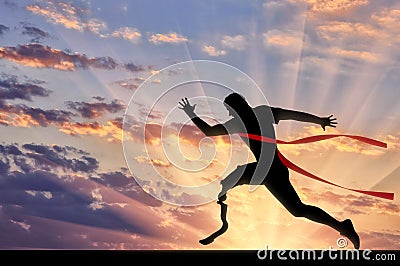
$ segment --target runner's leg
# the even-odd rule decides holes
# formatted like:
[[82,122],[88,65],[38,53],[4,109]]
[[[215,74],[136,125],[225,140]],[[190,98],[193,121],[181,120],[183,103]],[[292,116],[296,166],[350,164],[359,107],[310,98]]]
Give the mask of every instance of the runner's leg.
[[288,211],[295,217],[304,217],[315,222],[327,225],[341,233],[343,235],[347,236],[353,243],[357,249],[359,245],[359,238],[353,227],[352,223],[348,219],[342,222],[336,219],[320,208],[313,206],[304,204],[299,197],[289,180],[288,168],[279,167],[275,167],[269,174],[264,184],[267,188]]
[[199,241],[201,244],[206,245],[212,243],[214,239],[226,232],[228,228],[228,223],[226,218],[227,214],[227,207],[228,205],[223,202],[227,199],[226,193],[231,189],[236,186],[248,183],[252,176],[257,163],[249,163],[251,164],[243,165],[238,167],[224,179],[221,183],[222,189],[218,196],[218,200],[217,202],[221,207],[221,212],[220,216],[221,218],[222,224],[221,228],[213,233],[209,236]]

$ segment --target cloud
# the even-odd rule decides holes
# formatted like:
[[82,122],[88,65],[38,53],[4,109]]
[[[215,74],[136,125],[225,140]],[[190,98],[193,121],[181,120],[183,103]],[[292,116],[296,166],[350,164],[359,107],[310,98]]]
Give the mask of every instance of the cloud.
[[[107,192],[107,188],[100,185],[92,180],[85,180],[73,179],[68,181],[62,176],[36,171],[36,173],[12,175],[2,178],[2,186],[0,198],[2,217],[0,224],[1,232],[0,246],[11,248],[22,246],[26,247],[55,248],[63,249],[67,247],[74,248],[78,247],[95,248],[91,242],[99,241],[112,242],[117,238],[122,241],[121,234],[129,235],[133,233],[138,236],[147,235],[158,235],[157,231],[151,232],[148,227],[156,223],[150,209],[146,209],[145,205],[139,201],[135,201],[114,191],[114,201],[109,197],[103,197],[104,208],[94,210],[89,207],[97,200],[90,193],[97,188],[99,194]],[[119,208],[118,203],[125,200],[134,205],[126,211],[140,210],[142,212],[134,215],[138,218],[127,219],[121,214],[117,213],[114,209]],[[81,243],[83,233],[88,237],[88,243]],[[99,234],[93,231],[100,231],[106,229],[99,239]],[[114,238],[114,240],[107,241],[108,238]],[[45,197],[51,193],[51,198]],[[74,241],[69,244],[71,237]],[[144,218],[146,213],[148,218]]]
[[[332,20],[322,20],[317,23],[320,25],[315,25],[315,31],[319,40],[313,44],[318,45],[319,42],[320,56],[323,57],[327,54],[349,60],[346,62],[355,61],[362,61],[372,63],[385,63],[393,61],[390,54],[395,52],[400,43],[397,37],[399,32],[398,27],[394,26],[400,19],[397,14],[396,9],[391,9],[385,8],[382,10],[371,14],[365,13],[370,16],[370,20],[368,18],[354,22],[350,21]],[[311,51],[309,52],[318,52],[318,48]]]
[[221,38],[219,47],[220,46],[226,48],[224,49],[220,49],[215,46],[206,44],[205,43],[202,47],[202,51],[206,53],[210,56],[215,57],[219,56],[223,56],[227,54],[227,49],[241,51],[245,49],[247,47],[248,43],[244,35],[238,35],[232,36],[226,35]]
[[91,119],[100,117],[106,112],[113,113],[117,113],[125,109],[126,108],[124,104],[117,100],[113,100],[111,103],[97,102],[77,102],[67,101],[66,103],[67,107],[78,112],[80,116]]
[[399,133],[396,135],[389,134],[383,137],[382,138],[388,146],[388,149],[391,150],[397,151],[400,150],[400,133]]
[[238,50],[240,51],[245,49],[248,44],[246,39],[243,35],[239,35],[231,36],[227,35],[222,37],[221,44],[224,47],[229,48],[234,50]]
[[318,25],[316,29],[319,35],[324,39],[331,42],[334,41],[341,42],[344,40],[351,39],[360,42],[360,39],[367,39],[371,40],[373,38],[378,38],[382,37],[380,32],[376,28],[371,25],[357,22],[357,23],[337,21],[331,21],[327,23],[319,26]]
[[376,12],[371,15],[371,19],[377,23],[381,26],[385,28],[395,32],[399,32],[399,30],[398,26],[400,22],[400,9],[392,9],[386,8],[381,11],[377,12]]
[[[122,139],[122,118],[117,118],[109,120],[103,125],[97,121],[93,122],[73,122],[73,118],[78,114],[69,111],[54,109],[45,110],[40,108],[29,107],[23,104],[10,104],[0,100],[0,125],[22,127],[35,127],[37,126],[46,127],[51,125],[57,127],[59,131],[72,136],[88,135],[92,136],[105,137],[108,142],[120,142]],[[115,113],[122,110],[126,107],[118,101],[115,100],[108,104],[100,102],[98,103],[74,102],[67,102],[68,107],[78,112],[81,117],[88,118],[98,118],[106,112]]]
[[22,105],[21,105],[17,107],[18,112],[19,111],[24,113],[23,114],[27,115],[34,121],[40,125],[43,126],[53,123],[57,124],[65,122],[69,120],[72,114],[71,112],[55,109],[45,110],[38,108],[29,107]]
[[27,150],[26,157],[34,160],[36,169],[41,169],[47,171],[50,169],[60,168],[64,170],[64,171],[69,170],[73,172],[83,172],[88,173],[93,172],[99,168],[99,162],[95,158],[85,155],[81,155],[79,159],[77,158],[70,159],[66,157],[56,149],[50,146],[45,145],[31,144],[25,144],[21,147]]
[[61,25],[66,28],[76,30],[80,32],[90,32],[97,35],[102,38],[111,38],[109,37],[120,38],[129,41],[136,44],[141,39],[142,35],[138,29],[130,27],[123,27],[110,31],[106,22],[96,18],[89,17],[90,12],[88,8],[84,6],[79,6],[76,4],[70,2],[56,1],[58,2],[50,1],[41,1],[41,3],[29,5],[26,6],[26,9],[34,14],[45,17],[47,21],[53,24]]
[[39,85],[42,82],[38,81],[34,81],[30,80],[27,82],[22,83],[19,81],[17,76],[4,73],[0,73],[0,101],[5,100],[12,100],[19,99],[24,100],[31,101],[33,96],[45,97],[49,96],[52,91],[45,88]]
[[63,51],[39,44],[33,44],[19,45],[15,47],[7,46],[9,47],[0,47],[0,59],[6,59],[26,66],[38,68],[51,68],[64,71],[74,71],[78,69],[86,69],[90,67],[95,68],[111,70],[115,69],[119,67],[131,72],[139,72],[151,69],[150,65],[148,68],[131,63],[124,63],[124,64],[116,62],[112,57],[89,57],[84,54],[74,53]]
[[159,159],[152,159],[148,157],[144,156],[136,156],[134,159],[139,163],[145,163],[160,167],[168,167],[172,165],[168,162],[164,162],[163,160]]
[[[363,241],[364,245],[369,247],[369,249],[374,250],[397,250],[400,245],[400,232],[397,230],[386,230],[382,232],[370,231],[360,232],[360,238],[364,240]],[[386,253],[386,258],[389,258],[390,253]],[[384,258],[382,253],[380,258]],[[379,254],[379,252],[376,253]]]
[[[374,44],[372,48],[381,47],[393,48],[393,46],[398,46],[400,42],[396,37],[399,32],[397,28],[392,25],[392,23],[396,23],[394,18],[388,18],[381,13],[375,13],[371,15],[372,19],[377,21],[377,23],[348,22],[338,21],[331,21],[323,24],[316,27],[316,31],[323,41],[326,41],[330,47],[335,46],[343,47],[342,49],[361,51],[368,51],[371,55],[367,55],[364,53],[358,53],[357,58],[361,57],[370,61],[380,61],[385,58],[378,54],[372,55],[370,42]],[[387,14],[385,15],[389,16],[391,15]]]
[[119,37],[132,42],[137,43],[140,39],[142,35],[138,29],[134,28],[127,27],[123,27],[114,31],[111,35],[111,36],[115,37]]
[[18,146],[12,145],[7,145],[5,146],[0,144],[0,152],[1,154],[10,155],[19,155],[23,153],[19,150]]
[[[131,136],[132,140],[140,142],[144,141],[149,144],[156,145],[160,144],[161,142],[161,134],[163,129],[162,125],[154,123],[143,124],[143,123],[135,120],[128,122],[133,125],[132,127],[126,126],[125,125],[126,130],[124,130],[124,133],[128,134]],[[128,123],[126,119],[125,121],[127,123]]]
[[105,123],[107,124],[101,124],[97,121],[93,122],[72,122],[74,123],[68,122],[62,123],[59,127],[59,131],[72,136],[81,136],[86,135],[102,137],[106,138],[108,142],[122,142],[122,122],[118,119],[113,119],[115,120],[110,120]]
[[74,29],[82,32],[86,29],[91,29],[88,24],[84,19],[84,15],[88,13],[88,11],[82,7],[79,7],[73,4],[59,1],[56,2],[52,1],[42,1],[42,3],[40,4],[27,5],[26,8],[29,11],[35,14],[40,15],[46,18],[50,22],[54,24],[58,24],[63,26],[69,29]]
[[14,224],[17,224],[19,226],[23,229],[29,232],[29,230],[31,227],[32,226],[24,222],[17,221],[10,219],[10,222]]
[[353,59],[357,60],[373,62],[377,62],[380,60],[380,56],[377,54],[368,51],[350,50],[346,49],[342,49],[338,47],[332,47],[329,51],[333,54],[344,58]]
[[[8,167],[1,166],[1,169],[5,169],[8,171],[2,171],[5,177],[9,176],[20,175],[24,173],[36,173],[42,171],[53,173],[59,173],[59,171],[63,171],[65,173],[92,173],[99,169],[99,162],[94,158],[89,156],[89,154],[83,151],[70,146],[46,145],[42,144],[26,143],[20,147],[16,144],[0,145],[0,157],[7,162]],[[50,196],[47,193],[46,196]]]
[[367,5],[368,4],[368,0],[304,0],[309,6],[311,12],[316,13],[338,13],[352,10],[361,6]]
[[136,90],[145,80],[144,78],[138,77],[134,77],[129,79],[117,81],[115,83],[124,88],[131,90]]
[[7,125],[11,125],[20,127],[39,126],[45,127],[51,124],[58,125],[70,121],[73,116],[72,112],[61,110],[56,109],[44,110],[40,108],[29,107],[25,105],[21,104],[16,105],[5,103],[0,101],[0,124]]
[[204,45],[202,49],[202,51],[206,52],[209,56],[213,56],[214,57],[226,55],[227,52],[224,50],[219,50],[213,46],[209,45]]
[[[132,63],[126,63],[128,64],[124,64],[123,67],[127,70],[131,72],[138,72],[145,71],[145,68]],[[150,66],[149,69],[151,68]]]
[[33,38],[29,41],[32,42],[38,43],[43,39],[51,37],[51,35],[49,33],[42,30],[34,26],[28,24],[24,24],[22,34],[25,35],[32,37]]
[[[280,29],[270,30],[263,35],[264,39],[264,45],[268,48],[278,48],[285,52],[295,51],[296,47],[303,49],[303,61],[308,65],[314,61],[319,61],[318,64],[323,63],[317,67],[322,67],[329,71],[333,70],[342,74],[347,75],[351,69],[355,68],[361,63],[369,63],[376,64],[389,63],[393,61],[391,54],[394,54],[400,43],[397,37],[399,31],[397,25],[399,21],[399,10],[394,7],[388,8],[382,7],[376,8],[372,2],[366,1],[354,1],[342,0],[338,1],[328,0],[321,0],[317,1],[311,0],[290,0],[291,3],[307,3],[308,7],[307,18],[310,20],[304,32],[297,32]],[[326,61],[328,57],[340,59],[335,63]],[[294,65],[289,62],[285,65]],[[305,70],[308,71],[308,67],[304,67]]]
[[268,47],[269,46],[284,48],[295,48],[302,47],[303,43],[303,34],[299,32],[289,31],[283,31],[275,29],[267,32],[263,34],[264,40],[264,45]]
[[[168,212],[171,207],[152,197],[144,191],[126,171],[99,172],[99,167],[92,171],[86,171],[89,164],[89,155],[81,155],[84,151],[68,146],[56,146],[32,143],[19,147],[14,144],[0,146],[0,158],[6,158],[13,167],[3,173],[0,182],[0,211],[2,218],[0,222],[0,246],[7,249],[20,247],[43,248],[84,248],[97,249],[114,247],[119,248],[167,248],[181,238],[179,246],[191,246],[193,241],[198,237],[192,229],[186,230],[183,223],[174,219]],[[29,172],[23,171],[15,162],[16,158],[30,165]],[[161,226],[169,216],[171,220],[167,230]],[[15,148],[22,152],[18,155],[10,155]],[[36,162],[36,157],[32,158],[32,154],[44,157]],[[66,167],[66,171],[59,172],[61,167]],[[86,164],[83,168],[77,162],[82,162]],[[51,167],[46,167],[52,161]],[[192,213],[196,215],[195,208]]]
[[162,202],[158,200],[151,196],[143,190],[133,177],[126,173],[119,171],[115,171],[113,172],[99,173],[97,178],[92,178],[92,180],[99,184],[104,185],[102,186],[110,187],[118,191],[122,194],[132,199],[134,199],[144,204],[149,206],[158,207],[162,205]]
[[186,37],[180,34],[173,32],[166,34],[161,34],[159,33],[150,35],[149,40],[152,43],[156,45],[159,45],[165,43],[173,44],[177,44],[190,41]]
[[127,139],[138,142],[143,143],[143,141],[147,144],[157,146],[161,144],[162,140],[167,141],[171,141],[174,143],[178,142],[195,148],[197,150],[202,144],[213,149],[216,145],[216,150],[225,151],[231,150],[233,144],[236,148],[240,150],[244,148],[247,149],[246,144],[239,138],[232,137],[227,135],[223,136],[218,136],[212,137],[212,140],[202,142],[206,136],[194,125],[177,123],[166,124],[164,125],[152,122],[144,124],[144,123],[133,118],[125,117],[124,123],[124,134]]
[[132,178],[131,178],[127,175],[125,173],[118,171],[114,171],[116,172],[99,173],[99,178],[92,179],[99,183],[109,187],[120,188],[127,187],[135,183]]
[[111,57],[102,57],[90,58],[85,55],[76,53],[74,54],[69,53],[39,44],[28,44],[24,45],[19,45],[15,47],[0,47],[0,58],[2,58],[10,60],[26,66],[40,68],[52,68],[67,71],[73,71],[79,68],[85,69],[89,67],[108,69],[115,69],[118,65]]
[[56,151],[61,154],[67,155],[68,154],[85,155],[89,155],[89,153],[81,149],[79,149],[75,147],[66,145],[67,146],[51,145],[52,148]]
[[[99,162],[94,158],[89,156],[89,153],[71,146],[50,145],[30,143],[24,143],[21,147],[17,144],[0,145],[0,158],[6,159],[9,165],[12,165],[12,170],[9,166],[9,171],[5,172],[5,176],[10,175],[10,176],[19,175],[23,173],[36,173],[39,171],[47,171],[50,173],[59,173],[59,169],[67,173],[92,173],[98,170],[99,166]],[[45,197],[49,198],[51,194],[44,194]]]
[[99,101],[103,101],[106,99],[104,97],[98,96],[93,96],[92,98],[97,100]]
[[0,174],[5,174],[9,171],[10,167],[9,163],[8,162],[4,162],[0,160]]
[[84,28],[89,31],[98,35],[101,37],[108,37],[108,35],[103,33],[103,32],[107,30],[107,24],[103,21],[97,19],[91,18],[85,23],[84,24]]
[[4,25],[0,24],[0,37],[2,35],[7,31],[9,31],[9,27],[8,27]]
[[18,6],[15,2],[12,2],[8,0],[3,0],[3,2],[4,6],[5,6],[11,9],[15,9],[19,7]]

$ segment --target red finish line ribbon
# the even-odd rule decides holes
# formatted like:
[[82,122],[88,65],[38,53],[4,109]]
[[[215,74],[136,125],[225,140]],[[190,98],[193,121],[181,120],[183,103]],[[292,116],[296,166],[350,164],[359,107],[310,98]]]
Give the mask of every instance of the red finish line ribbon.
[[[345,137],[353,139],[372,145],[380,147],[387,148],[387,144],[383,142],[372,139],[365,137],[353,135],[334,134],[322,135],[318,135],[299,139],[291,141],[284,141],[252,134],[239,133],[238,136],[245,137],[251,139],[269,143],[284,144],[302,144],[314,142],[340,137]],[[323,179],[307,171],[296,165],[283,156],[281,152],[277,150],[278,155],[283,164],[287,166],[288,168],[301,174],[321,182],[325,183],[348,190],[376,197],[392,200],[394,199],[394,193],[387,192],[373,191],[369,191],[353,189],[344,187]]]

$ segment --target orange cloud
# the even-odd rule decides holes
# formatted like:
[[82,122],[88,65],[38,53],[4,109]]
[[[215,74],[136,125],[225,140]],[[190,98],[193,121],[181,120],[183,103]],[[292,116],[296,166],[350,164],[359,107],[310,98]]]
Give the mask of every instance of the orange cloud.
[[12,125],[18,127],[23,127],[27,128],[31,126],[39,126],[40,124],[29,115],[25,114],[15,116],[13,119],[9,119],[11,120],[10,125]]
[[25,45],[19,45],[15,47],[0,47],[0,58],[4,58],[30,67],[45,68],[52,68],[67,71],[73,71],[77,68],[88,68],[89,66],[98,68],[113,69],[118,65],[112,58],[108,57],[90,58],[82,54],[71,54],[63,51],[39,44],[29,44]]
[[58,110],[45,110],[38,108],[34,108],[28,107],[24,105],[13,105],[8,103],[4,103],[0,108],[0,122],[4,125],[10,125],[19,127],[40,126],[47,126],[51,124],[59,124],[65,122],[69,120],[72,113],[66,111]]
[[48,2],[47,8],[41,6],[37,4],[25,6],[27,10],[35,14],[40,15],[44,17],[49,21],[56,24],[60,24],[69,29],[74,29],[80,31],[84,31],[84,25],[78,16],[78,12],[83,11],[70,4],[60,2],[54,3]]
[[332,41],[340,39],[349,38],[381,38],[382,33],[372,26],[372,25],[360,23],[356,23],[337,21],[332,21],[328,23],[317,27],[317,30],[321,37],[329,41]]
[[0,125],[9,125],[9,120],[10,120],[8,115],[6,114],[0,113]]
[[[22,104],[18,105],[14,105],[9,103],[0,103],[0,125],[20,127],[24,127],[26,128],[40,126],[42,127],[53,126],[59,129],[63,133],[74,136],[83,135],[89,135],[107,138],[108,142],[122,142],[122,119],[118,118],[106,121],[106,124],[101,124],[98,122],[86,122],[82,123],[78,122],[71,122],[72,118],[75,114],[71,112],[57,109],[45,110],[38,108],[33,108]],[[105,111],[115,113],[121,109],[118,102],[113,102],[110,104],[100,105],[100,110],[98,105],[95,105],[97,109],[95,113],[88,116],[83,114],[83,117],[98,118],[104,110]],[[129,140],[130,136],[126,134],[125,139]],[[76,103],[80,104],[82,102],[71,102],[72,104]],[[86,108],[83,108],[86,112],[90,111]],[[76,111],[82,111],[79,107]]]
[[74,136],[81,135],[89,135],[101,137],[107,137],[108,142],[122,142],[122,133],[121,126],[117,122],[113,121],[106,121],[108,122],[104,125],[97,122],[92,123],[88,122],[84,123],[78,123],[80,122],[72,123],[66,122],[61,125],[59,130],[64,133],[70,135]]
[[354,59],[372,62],[377,62],[379,61],[379,57],[377,54],[370,52],[366,51],[350,50],[342,49],[338,47],[335,47],[330,49],[330,52],[336,55],[346,58]]
[[[157,145],[161,142],[161,137],[179,137],[178,141],[184,143],[188,144],[194,147],[199,147],[201,141],[206,137],[196,126],[192,125],[171,124],[163,127],[158,124],[152,123],[150,124],[146,124],[145,129],[145,141],[150,144]],[[230,148],[233,143],[236,145],[240,145],[241,141],[236,138],[232,139],[227,135],[225,136],[218,136],[212,137],[215,145],[222,149],[226,149]],[[161,134],[165,134],[162,136]]]
[[80,32],[89,31],[103,38],[114,37],[134,42],[136,43],[141,37],[141,33],[135,28],[125,27],[115,30],[111,33],[107,32],[108,27],[106,22],[93,18],[87,18],[88,11],[71,3],[48,1],[46,1],[40,5],[36,4],[26,6],[26,9],[34,14],[45,17],[50,23],[61,25],[66,28],[76,30]]
[[236,50],[243,50],[245,49],[247,45],[247,41],[245,37],[243,35],[229,36],[227,35],[222,38],[221,43],[222,46],[225,47]]
[[271,30],[269,31],[263,35],[264,37],[264,44],[265,46],[286,47],[300,47],[303,45],[302,34],[297,32],[286,32],[279,30]]
[[150,42],[156,45],[159,45],[163,43],[178,44],[178,43],[187,42],[189,41],[186,37],[180,34],[173,32],[166,34],[152,34],[149,39]]
[[224,50],[219,50],[215,47],[210,45],[204,45],[202,49],[202,51],[206,52],[209,56],[213,56],[214,57],[226,55],[226,51]]
[[384,141],[387,143],[389,151],[390,150],[394,150],[399,151],[400,149],[400,134],[396,135],[392,135],[390,134],[384,137]]
[[329,13],[333,13],[347,11],[351,10],[364,5],[368,4],[368,0],[305,0],[305,1],[309,6],[311,11],[320,13],[320,12],[324,13],[328,12]]
[[107,31],[107,24],[104,22],[100,20],[96,19],[89,19],[88,22],[84,23],[84,27],[91,32],[98,34],[101,37],[108,37],[101,32],[104,32],[106,29]]
[[136,156],[134,159],[139,163],[144,163],[151,164],[155,166],[164,167],[168,167],[172,165],[168,162],[164,162],[163,160],[159,159],[152,159],[148,157],[142,156]]
[[[135,122],[135,126],[130,130],[125,130],[126,134],[131,136],[134,141],[142,142],[144,141],[151,145],[160,145],[163,131],[164,129],[164,137],[171,136],[177,136],[178,134],[177,128],[169,126],[164,126],[164,128],[161,124],[153,123],[148,123],[144,125],[138,122]],[[196,141],[196,143],[199,143],[202,137],[190,138],[196,136],[196,133],[192,134],[194,133],[187,129],[192,127],[187,125],[183,128],[186,128],[185,134],[189,134],[192,136],[188,138],[182,135],[182,140],[187,142],[192,141]],[[200,134],[199,130],[196,132]]]
[[68,70],[72,71],[75,70],[75,65],[72,61],[63,59],[58,56],[64,53],[59,50],[53,49],[49,47],[44,48],[44,51],[48,53],[48,55],[52,55],[51,57],[43,58],[35,58],[33,50],[32,53],[24,54],[20,53],[19,48],[24,48],[20,47],[13,49],[10,47],[0,47],[0,58],[7,58],[8,60],[16,62],[26,66],[39,68],[52,67],[56,69],[63,70]]
[[132,41],[133,42],[137,42],[141,37],[142,36],[139,30],[135,28],[125,27],[119,29],[114,31],[111,35],[111,36],[116,37],[120,37],[126,40]]
[[372,14],[371,18],[380,25],[384,27],[394,31],[396,32],[400,31],[398,26],[400,23],[400,9],[391,9],[385,8],[385,9],[379,12]]

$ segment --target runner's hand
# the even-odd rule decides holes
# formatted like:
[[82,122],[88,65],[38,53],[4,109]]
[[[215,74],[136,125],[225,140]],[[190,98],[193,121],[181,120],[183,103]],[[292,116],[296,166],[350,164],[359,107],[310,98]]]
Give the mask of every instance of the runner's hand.
[[196,106],[196,104],[192,105],[194,106],[190,105],[190,104],[187,98],[185,96],[184,100],[182,97],[181,102],[179,102],[180,107],[177,108],[181,109],[191,118],[195,116],[194,110]]
[[333,119],[333,115],[328,116],[330,117],[325,117],[321,118],[321,126],[325,132],[325,127],[329,126],[332,127],[336,127],[337,123],[336,120],[338,119],[334,118]]

